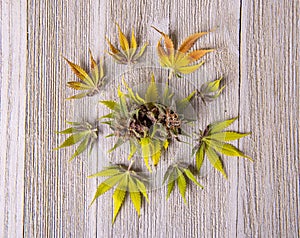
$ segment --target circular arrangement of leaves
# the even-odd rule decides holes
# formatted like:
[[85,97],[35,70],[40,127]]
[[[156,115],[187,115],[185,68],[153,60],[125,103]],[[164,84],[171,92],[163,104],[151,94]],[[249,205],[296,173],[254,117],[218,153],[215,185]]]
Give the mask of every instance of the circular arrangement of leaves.
[[[156,50],[160,67],[168,69],[168,75],[166,79],[162,78],[160,84],[156,81],[154,73],[149,74],[149,78],[143,87],[131,87],[123,75],[121,79],[122,83],[118,88],[116,94],[116,100],[109,98],[99,102],[111,111],[98,119],[99,124],[110,128],[111,133],[105,137],[116,137],[115,145],[107,152],[112,152],[127,143],[129,147],[128,155],[124,155],[125,163],[115,163],[88,177],[108,177],[98,186],[92,203],[100,196],[109,190],[114,188],[113,196],[114,206],[113,223],[128,193],[139,216],[143,197],[149,203],[147,192],[151,186],[151,180],[148,175],[159,166],[162,157],[173,144],[177,147],[181,144],[187,144],[192,147],[189,157],[194,158],[193,163],[172,158],[165,158],[172,162],[165,171],[162,183],[167,185],[167,199],[170,196],[176,184],[184,202],[188,181],[202,188],[201,184],[196,180],[205,159],[226,178],[226,175],[220,155],[245,157],[251,159],[237,148],[228,142],[241,138],[250,134],[224,130],[232,124],[238,117],[212,123],[197,132],[187,132],[186,128],[194,128],[197,121],[189,110],[191,100],[199,99],[204,103],[209,102],[217,98],[225,87],[221,87],[221,78],[211,82],[207,82],[184,97],[183,97],[167,83],[175,77],[182,81],[182,75],[192,73],[200,68],[204,61],[199,62],[204,55],[214,50],[212,49],[203,49],[191,50],[197,40],[209,32],[200,32],[187,37],[176,51],[173,41],[168,35],[153,27],[162,37],[157,44]],[[103,61],[97,64],[90,51],[91,69],[89,73],[81,67],[66,59],[70,67],[79,79],[79,81],[68,82],[66,86],[81,92],[67,99],[80,99],[84,97],[90,97],[102,92],[107,80],[105,76]],[[78,145],[70,160],[80,155],[86,150],[91,150],[99,138],[100,132],[99,127],[87,122],[67,122],[70,127],[57,133],[70,135],[57,149]],[[108,53],[118,65],[125,65],[131,67],[141,60],[144,53],[147,49],[148,43],[139,47],[132,29],[131,39],[128,39],[117,24],[119,35],[119,49],[107,39],[109,49]],[[139,161],[143,161],[144,167],[149,173],[142,170],[133,169],[133,164]],[[192,144],[185,142],[184,138],[190,138],[196,143]]]

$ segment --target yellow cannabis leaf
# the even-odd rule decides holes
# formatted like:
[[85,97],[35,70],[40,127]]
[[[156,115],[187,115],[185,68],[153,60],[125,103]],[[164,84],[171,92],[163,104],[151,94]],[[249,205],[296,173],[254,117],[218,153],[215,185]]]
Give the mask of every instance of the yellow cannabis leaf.
[[75,81],[67,82],[67,86],[73,89],[83,91],[83,93],[77,94],[68,98],[69,99],[78,99],[82,98],[86,96],[92,96],[100,92],[101,87],[103,87],[104,83],[104,75],[103,64],[102,60],[98,66],[92,55],[91,51],[89,51],[90,55],[91,67],[91,74],[89,75],[84,69],[68,60],[68,59],[64,58],[67,62],[75,74],[80,80],[81,81]]
[[178,50],[175,50],[173,42],[168,35],[163,32],[152,26],[155,30],[159,32],[164,40],[164,48],[162,45],[160,39],[157,45],[157,52],[160,59],[160,63],[162,67],[165,67],[171,69],[171,72],[169,78],[171,78],[173,74],[180,77],[180,73],[184,74],[188,74],[193,72],[199,68],[204,62],[204,61],[196,64],[192,64],[197,61],[207,53],[214,51],[213,49],[204,49],[196,50],[189,52],[197,40],[204,35],[209,32],[202,32],[196,33],[186,38],[183,42],[179,47]]
[[200,97],[203,102],[203,103],[210,102],[217,98],[223,90],[225,87],[225,85],[220,88],[220,82],[222,79],[222,77],[220,77],[220,78],[214,81],[202,84],[201,88],[197,92],[197,96]]
[[252,161],[250,157],[246,155],[234,146],[225,142],[235,140],[246,136],[251,133],[242,133],[231,131],[222,131],[226,128],[232,124],[238,117],[208,125],[204,131],[200,131],[200,136],[198,144],[194,148],[193,150],[196,155],[196,166],[198,171],[199,171],[203,163],[204,158],[206,154],[209,161],[213,167],[217,170],[227,179],[226,173],[223,167],[223,164],[218,153],[223,154],[229,156],[237,156],[244,157]]
[[185,194],[186,192],[187,182],[188,180],[192,182],[198,186],[198,187],[203,188],[203,186],[199,184],[195,177],[189,168],[188,164],[183,163],[180,163],[169,166],[164,176],[163,183],[167,181],[167,199],[169,198],[175,186],[175,182],[176,182],[180,193],[184,201],[185,204],[186,202]]
[[135,64],[137,61],[143,54],[145,50],[148,45],[148,43],[146,43],[142,46],[140,50],[138,52],[138,47],[134,33],[134,29],[132,29],[131,40],[127,39],[125,35],[121,30],[120,26],[117,24],[118,29],[119,33],[119,42],[121,49],[119,49],[112,44],[109,40],[110,39],[106,38],[109,48],[108,54],[112,56],[118,64]]
[[98,131],[97,127],[93,127],[91,124],[87,123],[71,122],[67,122],[70,126],[73,126],[62,131],[57,132],[57,133],[62,134],[71,134],[60,146],[54,149],[55,150],[56,150],[67,147],[72,146],[80,142],[79,146],[77,148],[74,153],[69,160],[70,161],[71,161],[76,157],[84,152],[88,148],[92,149],[95,143],[98,136]]
[[140,215],[140,211],[142,200],[142,195],[149,203],[146,186],[147,182],[147,179],[138,175],[135,171],[130,169],[130,165],[128,168],[118,165],[113,165],[105,168],[101,171],[88,177],[90,178],[103,177],[109,177],[101,183],[98,187],[91,204],[92,205],[97,198],[116,186],[116,188],[113,194],[114,208],[114,213],[112,222],[114,222],[120,210],[120,209],[124,202],[127,192],[129,193],[132,202],[139,217]]

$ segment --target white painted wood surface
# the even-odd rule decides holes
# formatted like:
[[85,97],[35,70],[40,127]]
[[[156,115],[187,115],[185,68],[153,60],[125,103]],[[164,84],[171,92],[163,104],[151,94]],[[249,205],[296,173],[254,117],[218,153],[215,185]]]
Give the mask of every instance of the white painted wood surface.
[[[300,5],[298,0],[234,1],[209,0],[191,1],[87,1],[8,1],[1,1],[1,99],[0,218],[0,237],[244,237],[299,237],[299,79]],[[111,193],[105,194],[95,205],[87,209],[98,182],[86,179],[90,169],[84,159],[68,163],[67,159],[73,151],[67,150],[56,152],[51,149],[62,140],[53,132],[66,126],[64,121],[88,110],[63,100],[73,92],[65,87],[66,81],[73,77],[71,72],[63,60],[62,55],[82,64],[88,64],[88,48],[92,49],[97,59],[103,54],[105,47],[104,36],[116,35],[115,20],[128,32],[134,25],[140,41],[149,39],[150,44],[155,45],[155,34],[149,25],[153,24],[168,32],[180,42],[185,37],[197,31],[215,29],[212,33],[200,40],[197,46],[214,47],[218,50],[206,57],[206,63],[199,72],[188,77],[198,87],[205,81],[212,80],[223,74],[227,87],[221,97],[204,109],[204,115],[201,126],[211,121],[239,115],[239,122],[231,128],[252,132],[251,138],[240,140],[239,147],[254,158],[254,163],[235,158],[224,158],[229,178],[226,182],[217,172],[211,172],[200,182],[206,186],[203,191],[192,186],[187,191],[188,204],[184,205],[180,197],[174,195],[165,202],[165,188],[150,192],[150,205],[144,205],[139,219],[128,201],[122,209],[113,227],[111,223],[112,213]],[[173,84],[186,89],[186,83],[178,80]]]

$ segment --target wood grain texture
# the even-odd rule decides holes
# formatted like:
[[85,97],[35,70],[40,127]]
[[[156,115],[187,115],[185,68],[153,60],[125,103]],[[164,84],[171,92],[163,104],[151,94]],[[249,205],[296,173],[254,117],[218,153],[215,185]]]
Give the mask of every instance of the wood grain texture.
[[[281,0],[233,1],[209,0],[153,1],[61,1],[29,1],[2,1],[0,10],[1,20],[1,118],[0,197],[0,237],[248,237],[299,237],[299,83],[300,1]],[[110,191],[88,208],[97,184],[101,181],[87,180],[87,175],[96,168],[101,166],[102,161],[98,160],[94,163],[86,159],[86,154],[68,164],[72,149],[52,151],[64,139],[53,132],[66,127],[65,120],[80,119],[93,120],[104,113],[100,107],[95,107],[97,99],[85,100],[82,105],[64,100],[74,92],[66,88],[65,82],[75,78],[61,56],[83,65],[88,65],[88,47],[98,60],[104,53],[106,35],[115,42],[117,30],[113,22],[118,22],[127,34],[135,26],[139,41],[148,40],[153,47],[160,36],[149,26],[154,25],[169,34],[179,43],[187,36],[197,31],[213,30],[210,34],[202,38],[195,47],[212,48],[218,49],[205,57],[206,63],[199,71],[183,79],[170,82],[173,87],[182,89],[183,93],[189,93],[194,87],[223,75],[226,89],[219,99],[205,107],[196,103],[195,107],[199,106],[200,128],[214,120],[220,120],[239,115],[239,121],[230,128],[242,131],[252,131],[251,137],[240,140],[239,147],[254,158],[254,163],[238,158],[223,158],[229,178],[226,182],[217,172],[209,171],[200,181],[205,187],[204,191],[190,185],[187,191],[187,205],[183,204],[181,197],[174,193],[169,200],[165,200],[165,188],[150,191],[150,204],[143,204],[140,219],[136,214],[131,203],[127,200],[114,225],[111,224],[113,206]],[[99,157],[101,153],[97,152],[92,156]],[[111,145],[105,144],[102,149],[106,149]],[[92,114],[90,108],[95,108]]]

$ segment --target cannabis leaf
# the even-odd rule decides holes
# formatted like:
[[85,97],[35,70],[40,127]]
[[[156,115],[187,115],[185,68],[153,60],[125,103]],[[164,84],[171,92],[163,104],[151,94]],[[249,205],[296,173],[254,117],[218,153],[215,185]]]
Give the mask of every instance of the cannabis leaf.
[[220,88],[220,82],[222,79],[222,77],[214,81],[205,83],[201,86],[200,90],[197,91],[197,96],[201,98],[201,99],[204,103],[213,101],[213,100],[217,98],[225,87],[226,86],[224,86]]
[[198,144],[193,148],[193,153],[196,154],[196,166],[198,171],[199,171],[203,163],[204,158],[206,154],[208,159],[214,168],[218,170],[226,179],[227,176],[224,170],[222,162],[218,153],[223,154],[229,156],[239,156],[244,157],[252,161],[250,157],[246,155],[234,146],[225,142],[235,140],[246,136],[251,133],[242,133],[231,131],[222,131],[234,122],[238,117],[236,117],[231,119],[219,122],[214,123],[207,126],[203,132],[200,129],[200,136],[198,140]]
[[105,168],[101,171],[88,177],[90,178],[101,177],[109,177],[101,183],[98,187],[91,204],[92,205],[95,200],[100,196],[114,187],[116,188],[113,194],[114,208],[114,213],[112,222],[114,222],[118,214],[120,209],[124,202],[127,192],[129,193],[132,202],[139,217],[140,215],[140,211],[142,200],[142,195],[149,203],[146,186],[147,184],[147,179],[139,175],[133,170],[130,169],[130,166],[126,168],[120,165],[113,165]]
[[109,46],[110,50],[108,53],[110,55],[114,58],[117,63],[122,64],[135,64],[137,61],[143,54],[148,44],[149,43],[144,44],[138,52],[137,49],[138,47],[134,33],[134,29],[132,29],[131,40],[129,44],[129,41],[121,30],[119,25],[117,24],[118,29],[119,33],[119,42],[121,49],[116,48],[106,37],[107,42]]
[[92,96],[99,92],[101,88],[104,84],[104,73],[102,60],[98,66],[92,55],[91,51],[89,51],[90,55],[91,67],[91,73],[90,75],[83,69],[79,66],[71,62],[67,59],[65,57],[65,59],[71,68],[72,70],[80,80],[79,82],[75,81],[67,82],[67,86],[73,89],[83,91],[85,92],[81,93],[80,93],[70,97],[67,99],[78,99],[82,98],[86,96]]
[[74,153],[69,160],[70,161],[71,161],[76,157],[82,153],[87,149],[90,148],[90,151],[96,141],[98,134],[97,136],[98,131],[97,127],[94,127],[90,124],[86,122],[82,123],[76,122],[67,122],[68,124],[72,126],[62,131],[57,132],[57,133],[62,134],[72,134],[58,147],[53,150],[56,150],[67,147],[72,146],[80,142],[79,146],[77,148]]
[[203,188],[203,186],[198,183],[195,177],[189,168],[188,164],[183,163],[180,163],[169,166],[164,176],[163,183],[164,184],[167,180],[167,200],[170,196],[170,195],[174,189],[175,185],[175,181],[176,182],[179,189],[179,191],[185,203],[186,203],[186,199],[185,196],[187,184],[187,180],[189,180],[201,188]]
[[153,26],[151,26],[163,36],[165,49],[163,47],[160,39],[157,45],[157,52],[160,59],[160,63],[162,67],[165,67],[171,69],[169,77],[170,79],[174,73],[177,77],[181,77],[179,73],[188,74],[193,72],[199,68],[204,62],[204,61],[197,64],[193,64],[206,54],[213,51],[213,49],[204,49],[196,50],[189,52],[192,47],[199,38],[208,33],[209,32],[202,32],[196,33],[187,37],[179,47],[177,51],[175,51],[174,44],[168,35],[162,32]]

